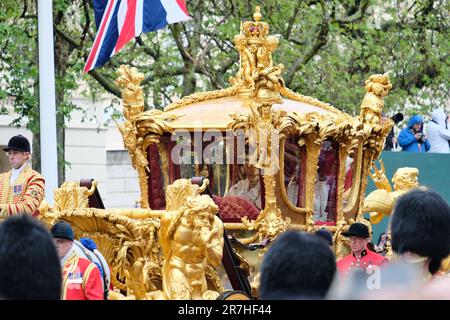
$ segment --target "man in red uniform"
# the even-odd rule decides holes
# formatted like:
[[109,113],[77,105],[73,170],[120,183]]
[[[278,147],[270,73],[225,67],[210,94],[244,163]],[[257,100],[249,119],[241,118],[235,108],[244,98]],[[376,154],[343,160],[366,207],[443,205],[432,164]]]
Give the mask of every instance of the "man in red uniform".
[[7,154],[10,163],[12,167],[11,171],[0,174],[0,218],[25,213],[35,215],[39,214],[39,207],[44,197],[45,181],[43,177],[37,172],[33,170],[27,163],[30,157],[31,148],[28,139],[21,135],[17,135],[10,139],[7,147],[3,149]]
[[347,276],[350,271],[356,268],[366,270],[372,266],[380,266],[387,262],[387,259],[383,256],[368,250],[367,245],[370,239],[370,235],[367,226],[361,223],[354,223],[349,228],[348,232],[342,233],[342,236],[349,237],[352,253],[349,255],[337,261],[337,269],[342,276]]
[[62,287],[62,300],[103,300],[104,294],[102,280],[100,272],[96,265],[88,260],[83,258],[78,255],[73,248],[74,235],[70,224],[60,221],[51,227],[51,232],[55,241],[59,257],[61,261],[63,282]]

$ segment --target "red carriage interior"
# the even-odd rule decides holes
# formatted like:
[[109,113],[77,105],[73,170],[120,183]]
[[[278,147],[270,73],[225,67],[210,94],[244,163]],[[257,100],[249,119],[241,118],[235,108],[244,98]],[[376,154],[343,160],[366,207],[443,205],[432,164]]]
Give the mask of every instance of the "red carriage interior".
[[[246,168],[238,158],[237,143],[233,143],[232,154],[233,160],[230,164],[210,163],[198,154],[201,149],[203,153],[211,141],[203,142],[201,148],[194,146],[193,139],[183,142],[188,150],[192,150],[190,155],[172,152],[179,141],[172,138],[169,134],[162,137],[161,142],[163,152],[165,152],[168,160],[168,183],[172,184],[176,180],[182,178],[190,179],[197,174],[208,176],[214,200],[219,207],[221,217],[224,222],[241,222],[241,218],[246,216],[250,219],[256,219],[259,213],[264,207],[264,182],[260,171],[258,169],[259,185],[254,188],[261,190],[257,204],[244,197],[226,194],[225,189],[229,190],[240,182],[246,179]],[[290,137],[285,141],[284,160],[284,173],[285,189],[292,206],[303,208],[305,204],[306,166],[306,148],[298,146],[296,137]],[[322,147],[318,163],[317,180],[326,180],[327,186],[326,208],[327,216],[326,221],[315,221],[319,225],[335,225],[336,209],[336,198],[337,192],[336,188],[339,166],[338,150],[335,143],[330,142],[326,144],[326,148]],[[151,209],[160,210],[165,209],[165,181],[161,158],[157,144],[150,144],[147,149],[147,158],[149,162],[148,183],[150,205]],[[193,164],[180,164],[180,157],[203,159],[205,163],[198,165],[196,169]],[[226,157],[224,152],[224,162]]]

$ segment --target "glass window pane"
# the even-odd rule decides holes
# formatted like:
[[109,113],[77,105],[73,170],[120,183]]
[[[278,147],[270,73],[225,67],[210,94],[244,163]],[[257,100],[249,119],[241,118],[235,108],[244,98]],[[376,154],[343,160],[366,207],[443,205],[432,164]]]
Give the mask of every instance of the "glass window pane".
[[343,206],[345,209],[348,204],[350,196],[352,189],[355,174],[355,162],[353,158],[348,156],[347,155],[346,162],[345,172],[344,179],[344,187],[343,202]]
[[218,203],[223,221],[228,222],[241,222],[241,217],[247,217],[251,220],[256,219],[263,208],[264,202],[262,190],[263,188],[263,181],[258,168],[248,163],[248,156],[245,164],[234,163],[229,166],[229,188],[223,197],[215,197],[216,204]]
[[297,142],[298,138],[294,137],[290,137],[285,141],[284,160],[284,186],[287,197],[292,206],[300,207],[304,207],[304,163],[305,149],[299,147]]
[[323,141],[319,157],[317,175],[315,184],[314,199],[314,206],[313,217],[316,224],[335,224],[336,216],[336,190],[338,171],[338,151],[335,145],[330,141]]

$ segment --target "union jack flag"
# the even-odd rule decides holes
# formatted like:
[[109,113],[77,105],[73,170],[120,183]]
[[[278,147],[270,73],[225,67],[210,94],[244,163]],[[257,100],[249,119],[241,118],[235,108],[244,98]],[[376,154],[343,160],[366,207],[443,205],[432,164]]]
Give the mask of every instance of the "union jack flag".
[[168,24],[185,21],[190,18],[186,8],[185,0],[94,0],[94,5],[95,19],[98,31],[83,71],[87,72],[95,68],[103,65],[133,38],[138,36],[143,32],[148,32],[157,30],[162,28]]

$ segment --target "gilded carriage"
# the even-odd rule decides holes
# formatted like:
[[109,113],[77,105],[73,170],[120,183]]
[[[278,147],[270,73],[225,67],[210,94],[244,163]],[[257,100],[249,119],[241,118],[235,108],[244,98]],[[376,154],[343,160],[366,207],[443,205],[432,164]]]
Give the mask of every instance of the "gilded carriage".
[[[248,240],[253,241],[267,237],[272,238],[286,227],[309,231],[319,226],[335,230],[337,226],[350,219],[359,219],[368,174],[373,161],[378,158],[386,136],[393,124],[390,120],[380,121],[385,97],[391,87],[388,75],[373,75],[366,82],[367,93],[362,102],[360,116],[353,117],[326,103],[296,93],[285,87],[281,74],[284,66],[272,62],[272,52],[277,49],[278,39],[269,34],[269,25],[262,21],[259,9],[254,16],[254,20],[243,23],[241,33],[233,39],[240,56],[240,71],[230,81],[232,85],[227,89],[192,94],[169,105],[163,111],[155,110],[144,111],[143,95],[138,85],[143,76],[132,68],[121,66],[118,84],[122,86],[125,122],[119,126],[139,177],[141,192],[141,207],[156,210],[165,210],[165,188],[178,179],[202,176],[209,178],[211,191],[222,212],[221,217],[227,229],[251,229],[258,235]],[[238,195],[251,203],[230,201],[226,197]]]
[[[327,228],[334,233],[337,257],[344,254],[344,246],[339,233],[352,221],[364,221],[362,210],[367,176],[374,160],[379,157],[386,136],[394,124],[391,120],[381,121],[384,98],[392,87],[387,74],[372,75],[365,83],[366,94],[362,101],[360,116],[353,117],[328,104],[292,91],[285,86],[282,76],[283,65],[272,62],[272,54],[278,44],[278,39],[269,34],[269,25],[263,21],[258,7],[251,21],[244,22],[234,41],[240,56],[239,72],[230,80],[231,86],[225,89],[199,93],[184,97],[162,109],[144,111],[144,98],[140,83],[144,77],[135,69],[123,65],[119,70],[120,75],[116,82],[122,90],[124,122],[118,125],[133,165],[137,171],[141,190],[140,209],[130,210],[105,210],[88,208],[86,201],[89,191],[68,185],[56,191],[57,203],[66,203],[49,211],[44,208],[43,219],[49,223],[58,218],[71,221],[78,236],[91,236],[100,243],[100,247],[109,259],[116,277],[113,282],[123,295],[140,299],[162,297],[160,291],[166,290],[164,260],[171,244],[164,236],[173,234],[174,223],[164,220],[169,216],[177,222],[187,208],[204,208],[211,211],[218,211],[226,231],[237,234],[242,245],[270,242],[286,229],[296,229],[311,232],[318,228]],[[208,289],[218,292],[225,290],[217,269],[217,252],[204,266]],[[74,204],[66,199],[76,195],[75,189],[79,191],[84,204]],[[195,176],[204,178],[202,187],[190,185],[188,179]],[[204,282],[202,293],[206,299],[207,291]],[[208,189],[209,196],[201,196]],[[215,245],[224,245],[216,239]]]

